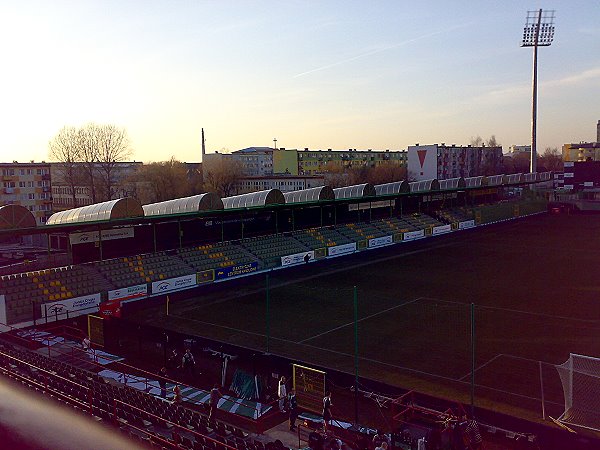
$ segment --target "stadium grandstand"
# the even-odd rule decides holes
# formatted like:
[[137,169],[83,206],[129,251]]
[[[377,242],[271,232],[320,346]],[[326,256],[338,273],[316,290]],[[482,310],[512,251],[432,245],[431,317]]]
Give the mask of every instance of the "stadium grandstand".
[[[66,254],[71,264],[28,271],[25,263],[11,266],[13,273],[3,275],[0,287],[0,321],[12,326],[28,326],[49,315],[47,311],[58,303],[79,304],[83,301],[95,307],[110,297],[113,291],[134,286],[145,296],[157,295],[158,284],[177,279],[181,288],[192,288],[198,284],[238,276],[237,269],[242,267],[244,274],[279,267],[309,251],[313,260],[357,251],[379,245],[406,241],[456,229],[461,229],[494,220],[493,210],[486,202],[501,195],[502,187],[533,184],[550,178],[549,173],[538,174],[480,177],[469,179],[431,180],[409,183],[402,181],[374,186],[368,184],[332,189],[326,186],[283,194],[275,189],[221,199],[210,193],[142,206],[134,198],[125,198],[60,212],[51,216],[45,226],[35,227],[28,211],[11,205],[0,209],[4,236],[46,235],[48,243],[48,254]],[[512,218],[513,210],[500,212]]]
[[[162,328],[147,329],[153,343],[161,335],[160,351],[164,352],[164,362],[145,362],[142,329],[126,321],[122,311],[133,305],[166,304],[167,317],[170,301],[198,296],[231,284],[233,291],[243,290],[243,276],[298,270],[344,255],[369,257],[371,250],[412,242],[547,211],[544,194],[535,191],[535,184],[552,178],[548,173],[390,183],[333,188],[325,186],[285,194],[276,189],[223,198],[210,193],[143,206],[131,197],[55,213],[45,225],[36,226],[24,209],[0,207],[0,240],[13,240],[31,236],[43,236],[47,243],[47,257],[34,261],[18,261],[1,269],[0,290],[0,371],[8,383],[15,383],[57,404],[69,406],[78,416],[121,432],[128,445],[149,448],[220,450],[282,450],[286,448],[332,448],[340,442],[344,448],[372,449],[377,423],[361,426],[339,420],[323,434],[318,411],[302,410],[294,433],[287,433],[287,414],[279,411],[277,395],[273,395],[273,376],[289,370],[290,362],[275,355]],[[462,404],[423,396],[412,392],[393,398],[381,398],[377,401],[393,405],[392,423],[382,424],[397,448],[413,448],[433,422],[456,429],[466,414]],[[481,423],[489,449],[536,448],[535,434]],[[194,379],[179,371],[178,362],[171,366],[168,351],[177,347],[194,350],[204,372]],[[316,402],[321,401],[325,384],[318,370],[303,369],[302,382],[321,383]],[[209,417],[211,389],[217,376],[221,387],[217,418]],[[248,353],[247,366],[239,363],[233,376],[227,367],[242,353]],[[360,389],[338,402],[351,409]],[[174,379],[155,374],[163,363],[174,375]],[[516,186],[526,193],[517,198],[508,194]],[[129,351],[137,346],[137,359],[125,359]],[[371,403],[373,397],[365,391],[359,394]],[[59,255],[67,264],[55,264]],[[117,337],[116,328],[126,331]],[[92,341],[83,345],[85,335]],[[127,333],[137,333],[135,341]]]

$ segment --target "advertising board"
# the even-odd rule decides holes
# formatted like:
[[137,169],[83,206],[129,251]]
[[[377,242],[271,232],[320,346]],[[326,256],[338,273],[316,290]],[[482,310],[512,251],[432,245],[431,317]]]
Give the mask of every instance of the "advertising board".
[[368,243],[368,247],[370,248],[374,248],[382,246],[391,244],[393,243],[393,239],[392,235],[388,235],[388,236],[379,237],[377,238],[369,239]]
[[152,294],[160,294],[182,289],[192,287],[196,285],[196,274],[192,274],[164,280],[157,281],[152,283]]
[[432,231],[432,235],[437,235],[447,233],[452,231],[451,225],[450,224],[446,224],[448,225],[445,225],[433,227]]
[[470,228],[475,227],[475,220],[469,220],[465,221],[459,222],[459,229],[466,229]]
[[66,317],[73,317],[98,311],[101,297],[100,293],[83,296],[57,301],[40,305],[41,309],[41,316],[44,317],[62,319]]
[[281,265],[286,266],[298,264],[307,262],[315,260],[315,251],[308,251],[306,252],[298,253],[281,257]]
[[148,293],[148,284],[141,284],[108,291],[108,300],[126,300],[134,298],[145,297]]
[[328,255],[331,256],[337,256],[350,253],[356,251],[356,243],[347,243],[349,244],[345,244],[331,247],[328,248]]
[[405,232],[403,236],[403,241],[408,241],[424,237],[425,235],[425,231],[423,230],[419,230],[417,231]]
[[215,270],[215,279],[225,279],[239,276],[258,271],[258,261],[254,261],[249,263],[224,268],[220,268]]

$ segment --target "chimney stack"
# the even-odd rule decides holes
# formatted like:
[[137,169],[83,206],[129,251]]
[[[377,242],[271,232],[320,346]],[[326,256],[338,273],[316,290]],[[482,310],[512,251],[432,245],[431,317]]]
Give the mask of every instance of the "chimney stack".
[[201,129],[202,131],[201,137],[202,141],[202,160],[204,163],[205,149],[205,139],[204,132],[203,128]]

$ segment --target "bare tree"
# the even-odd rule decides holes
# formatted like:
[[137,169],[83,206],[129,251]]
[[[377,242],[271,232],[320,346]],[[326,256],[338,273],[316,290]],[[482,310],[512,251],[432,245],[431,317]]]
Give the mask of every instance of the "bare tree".
[[169,161],[159,162],[155,162],[144,165],[137,177],[138,181],[144,181],[140,185],[137,194],[141,203],[146,204],[184,197],[190,195],[190,187],[187,181],[187,171],[185,165],[173,157]]
[[77,130],[77,144],[79,147],[79,152],[86,179],[86,184],[90,192],[92,203],[96,203],[98,201],[96,181],[96,168],[99,157],[99,146],[100,138],[99,127],[92,122]]
[[213,162],[204,171],[204,190],[216,193],[222,197],[227,197],[233,195],[235,186],[243,175],[243,168],[241,162],[228,158],[222,158]]
[[491,135],[491,136],[487,141],[487,146],[490,147],[497,147],[501,145],[497,141],[495,135]]
[[547,147],[542,155],[537,157],[538,163],[538,170],[542,171],[544,169],[547,171],[551,171],[555,172],[564,170],[563,158],[561,152],[556,148]]
[[49,141],[49,152],[50,160],[55,161],[59,163],[57,171],[60,177],[65,184],[68,190],[72,200],[73,207],[76,207],[76,187],[80,181],[80,176],[78,163],[81,159],[80,152],[80,148],[78,144],[78,131],[73,127],[64,127]]
[[98,148],[97,154],[98,162],[98,166],[101,176],[103,194],[104,200],[111,200],[115,193],[115,181],[114,176],[115,168],[118,163],[125,161],[131,156],[132,152],[126,130],[123,128],[119,128],[113,125],[101,125],[96,127],[97,144]]
[[482,137],[478,135],[475,137],[471,137],[470,141],[470,145],[473,147],[481,147],[484,142],[485,141],[481,138]]
[[80,128],[65,127],[50,141],[49,150],[51,160],[61,163],[60,169],[65,182],[68,186],[75,206],[75,186],[83,186],[87,188],[93,203],[112,199],[115,189],[115,167],[131,155],[131,151],[126,131],[113,125],[99,125],[90,123]]

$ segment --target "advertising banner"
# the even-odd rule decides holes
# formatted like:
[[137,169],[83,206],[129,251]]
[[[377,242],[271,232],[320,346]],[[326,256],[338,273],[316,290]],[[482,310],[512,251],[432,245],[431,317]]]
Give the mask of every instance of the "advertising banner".
[[475,227],[475,220],[467,220],[469,221],[465,221],[459,222],[459,229],[466,229],[470,228]]
[[404,241],[407,241],[416,239],[421,238],[425,236],[425,234],[424,230],[419,230],[417,231],[405,232],[403,238]]
[[121,316],[121,300],[120,299],[116,300],[111,300],[101,303],[99,307],[99,311],[101,316],[105,318],[109,318],[113,317],[120,318]]
[[258,261],[254,261],[249,263],[225,268],[220,268],[215,270],[215,279],[225,279],[235,277],[254,272],[258,270]]
[[377,238],[369,239],[368,244],[368,248],[373,248],[391,244],[393,243],[393,239],[392,235],[388,235],[390,236],[385,236]]
[[356,251],[356,243],[348,243],[350,244],[346,244],[330,247],[328,249],[328,255],[331,256],[337,256],[350,253]]
[[101,295],[101,293],[84,296],[57,301],[40,305],[41,309],[41,316],[44,317],[53,318],[57,317],[61,320],[67,316],[72,317],[98,311]]
[[152,283],[152,293],[154,294],[159,293],[157,294],[165,293],[180,289],[192,287],[196,285],[196,274],[192,274],[164,280],[157,281]]
[[[102,230],[101,238],[103,242],[104,241],[117,239],[130,238],[134,237],[134,228],[130,227],[125,228],[121,228],[108,230]],[[93,232],[73,233],[69,234],[70,244],[77,244],[93,242],[97,242],[100,240],[98,231],[91,231]]]
[[437,227],[433,227],[432,232],[433,235],[437,235],[450,232],[452,231],[450,223],[446,225],[438,226]]
[[348,204],[349,211],[364,210],[379,208],[386,207],[392,207],[396,205],[396,200],[384,200],[386,201],[381,201],[367,202],[355,204]]
[[146,283],[141,285],[132,286],[108,291],[108,300],[126,300],[134,298],[143,297],[148,294],[148,287]]
[[215,273],[214,269],[208,269],[210,270],[201,271],[196,273],[197,281],[196,279],[197,284],[202,284],[214,281],[215,279]]
[[296,264],[305,263],[311,261],[315,259],[315,251],[308,251],[306,252],[298,253],[281,257],[281,266],[287,266]]

